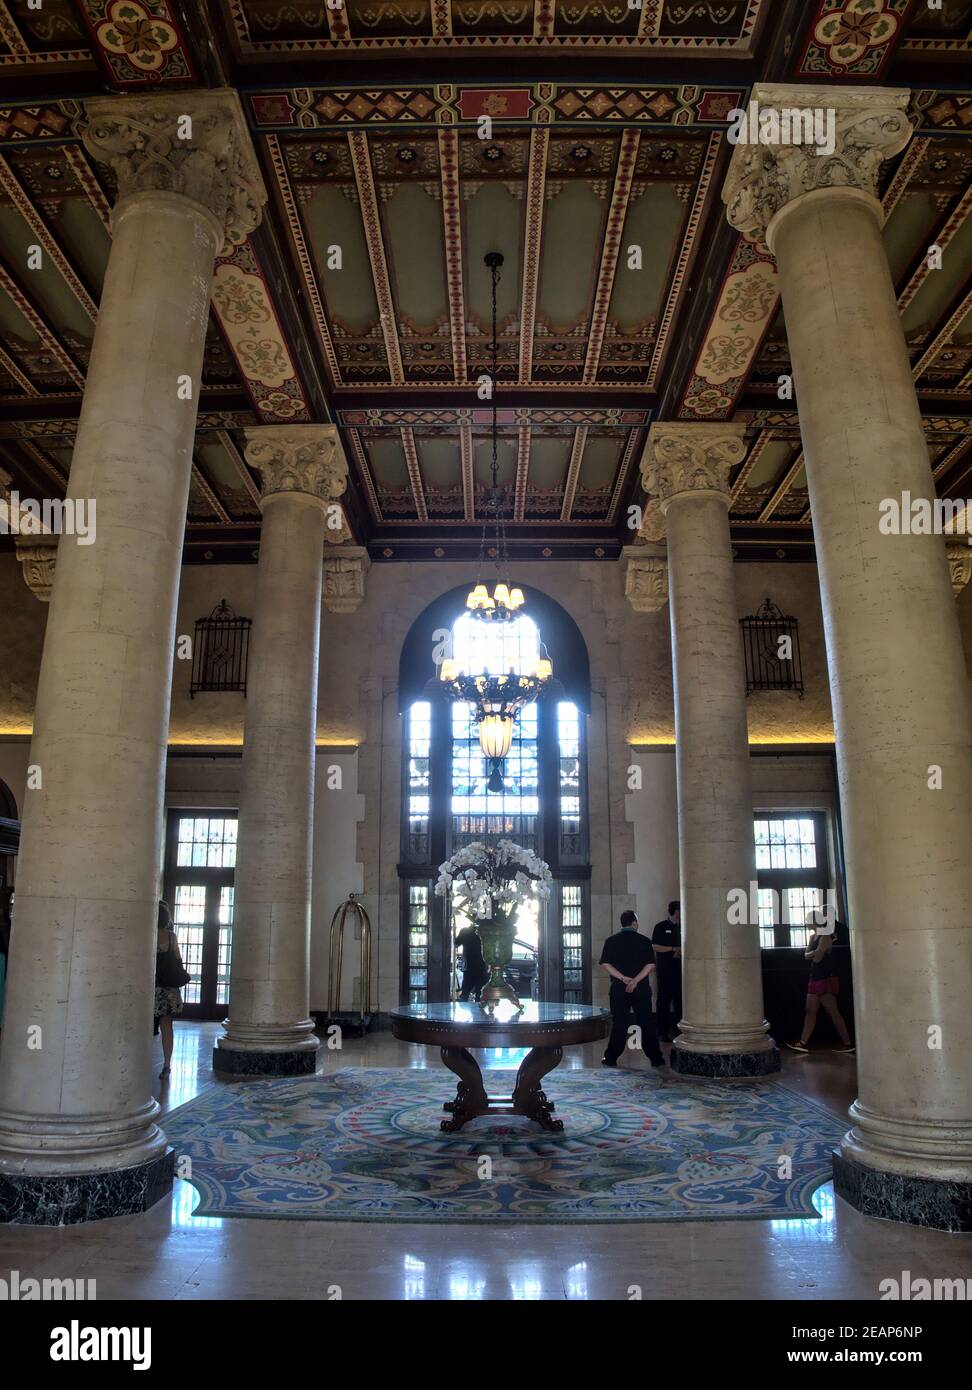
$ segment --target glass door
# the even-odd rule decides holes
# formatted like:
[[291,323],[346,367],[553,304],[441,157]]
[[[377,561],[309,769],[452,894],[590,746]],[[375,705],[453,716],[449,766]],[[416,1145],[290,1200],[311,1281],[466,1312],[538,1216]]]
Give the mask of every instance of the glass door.
[[168,813],[165,896],[170,908],[184,964],[193,979],[182,989],[183,1017],[221,1021],[227,1013],[232,944],[237,825],[236,813],[223,811],[174,811]]

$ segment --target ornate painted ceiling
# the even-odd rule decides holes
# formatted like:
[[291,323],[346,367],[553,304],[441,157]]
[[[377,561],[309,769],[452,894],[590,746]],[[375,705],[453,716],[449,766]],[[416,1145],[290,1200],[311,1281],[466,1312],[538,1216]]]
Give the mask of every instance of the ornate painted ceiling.
[[[794,404],[777,393],[790,365],[773,259],[728,228],[719,195],[728,160],[727,117],[759,80],[909,86],[915,138],[884,172],[885,238],[941,495],[967,495],[972,470],[972,0],[735,0],[342,0],[0,0],[0,484],[37,498],[64,494],[109,243],[112,171],[91,162],[80,141],[86,96],[231,84],[239,88],[271,195],[263,227],[216,267],[186,540],[187,560],[251,560],[259,543],[258,484],[242,458],[243,427],[262,422],[334,421],[341,429],[352,472],[345,508],[350,532],[379,560],[471,556],[478,550],[490,471],[490,411],[476,384],[490,364],[490,249],[505,257],[498,291],[500,478],[511,549],[523,557],[615,558],[629,540],[628,505],[642,501],[637,466],[652,419],[746,420],[750,448],[733,481],[732,528],[738,556],[802,560],[813,556],[806,487]],[[942,248],[942,269],[928,268],[929,245]],[[25,269],[34,246],[43,249],[40,269]]]

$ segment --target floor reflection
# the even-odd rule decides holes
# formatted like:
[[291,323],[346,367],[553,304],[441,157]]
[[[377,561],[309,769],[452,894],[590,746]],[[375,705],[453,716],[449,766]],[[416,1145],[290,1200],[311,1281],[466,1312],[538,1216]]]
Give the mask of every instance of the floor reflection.
[[225,1219],[214,1216],[194,1216],[194,1209],[200,1204],[201,1198],[196,1188],[189,1181],[178,1179],[174,1183],[171,1207],[171,1221],[173,1228],[199,1230],[221,1230]]
[[820,1218],[773,1219],[768,1224],[774,1237],[797,1241],[801,1244],[814,1243],[833,1243],[836,1232],[836,1205],[833,1182],[829,1182],[818,1187],[811,1197],[812,1204],[820,1214]]
[[426,1262],[407,1253],[403,1256],[403,1273],[401,1299],[408,1301],[424,1300],[434,1297],[434,1290],[429,1285],[427,1266]]

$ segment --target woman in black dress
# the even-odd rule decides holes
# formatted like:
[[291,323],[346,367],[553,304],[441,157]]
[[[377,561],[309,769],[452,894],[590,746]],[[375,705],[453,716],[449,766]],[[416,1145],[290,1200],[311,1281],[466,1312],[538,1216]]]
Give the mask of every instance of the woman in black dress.
[[462,1002],[468,1002],[471,993],[475,1001],[479,1001],[481,988],[490,978],[490,971],[484,960],[481,940],[473,925],[459,931],[456,936],[456,945],[463,950],[463,965],[462,988],[458,998]]
[[173,1017],[183,1012],[183,1002],[180,988],[169,982],[185,975],[183,964],[168,904],[161,900],[158,909],[155,993],[154,1015],[162,1038],[163,1064],[160,1079],[166,1079],[170,1073],[174,1039]]

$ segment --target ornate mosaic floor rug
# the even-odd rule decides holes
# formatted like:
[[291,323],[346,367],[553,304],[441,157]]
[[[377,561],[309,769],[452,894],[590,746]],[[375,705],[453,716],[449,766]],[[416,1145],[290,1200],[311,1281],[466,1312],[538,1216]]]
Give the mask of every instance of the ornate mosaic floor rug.
[[[563,1134],[547,1134],[522,1117],[481,1116],[456,1134],[441,1133],[442,1103],[455,1093],[445,1070],[351,1068],[312,1078],[216,1085],[165,1118],[164,1127],[177,1153],[191,1157],[192,1182],[203,1198],[195,1214],[316,1220],[481,1223],[503,1222],[558,1223],[689,1221],[817,1216],[810,1194],[831,1176],[830,1151],[846,1127],[830,1112],[777,1082],[723,1084],[627,1071],[564,1070],[551,1077],[548,1092],[566,1126]],[[489,1094],[508,1094],[514,1072],[485,1072]]]

